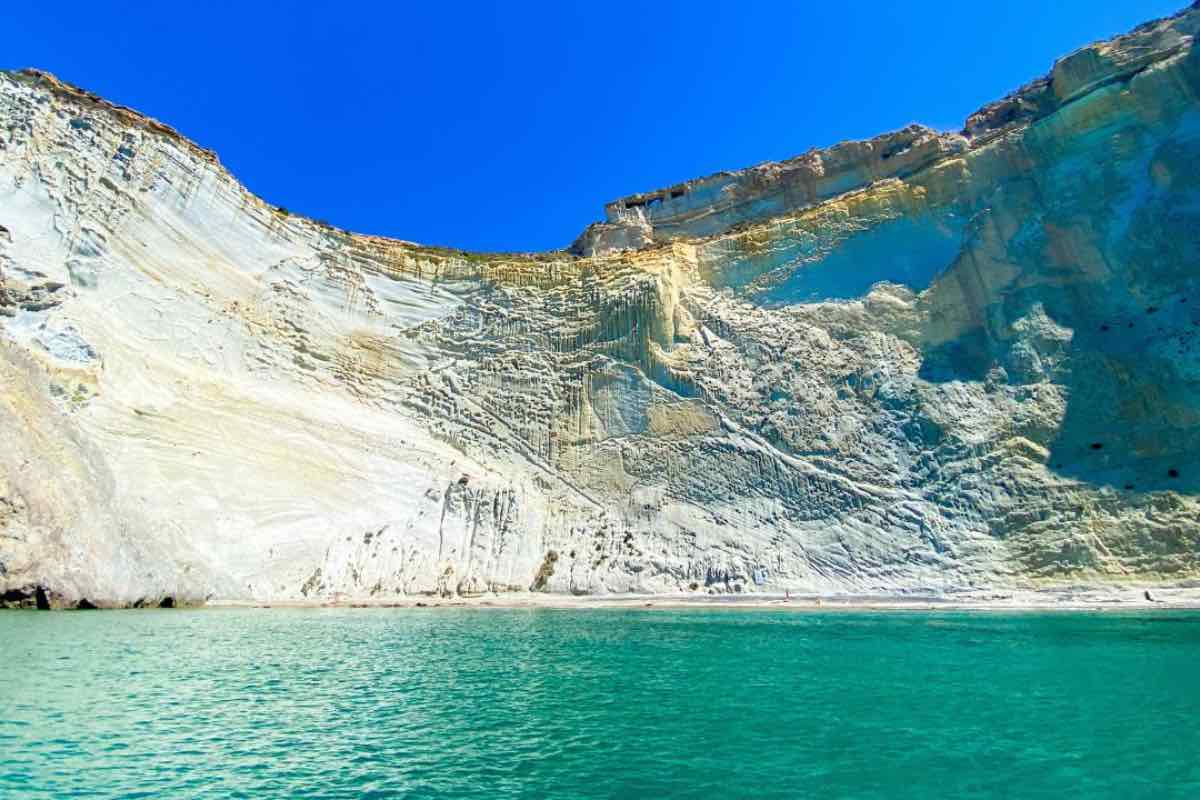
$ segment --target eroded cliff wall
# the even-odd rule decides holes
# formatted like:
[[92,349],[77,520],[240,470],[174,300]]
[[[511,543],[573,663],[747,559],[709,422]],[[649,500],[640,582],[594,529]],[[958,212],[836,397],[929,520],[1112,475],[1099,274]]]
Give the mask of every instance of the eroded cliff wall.
[[8,603],[125,605],[222,600],[382,600],[419,593],[791,591],[881,593],[1037,586],[1052,582],[1181,582],[1200,578],[1200,55],[1200,9],[1195,8],[1059,60],[1051,74],[972,116],[959,134],[917,127],[620,200],[565,253],[473,255],[349,233],[274,209],[243,189],[214,157],[165,126],[36,72],[0,73],[0,592]]

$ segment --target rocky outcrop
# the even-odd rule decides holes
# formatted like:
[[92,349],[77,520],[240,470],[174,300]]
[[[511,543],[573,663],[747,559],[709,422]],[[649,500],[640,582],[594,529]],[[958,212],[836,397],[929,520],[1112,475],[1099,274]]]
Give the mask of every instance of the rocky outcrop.
[[1049,76],[974,114],[958,134],[918,127],[618,200],[564,253],[477,255],[350,233],[273,208],[244,190],[213,155],[163,125],[37,72],[0,74],[0,545],[0,602],[16,605],[152,605],[228,600],[380,601],[417,594],[803,591],[887,594],[1088,583],[1177,583],[1200,579],[1200,212],[1200,8],[1062,58]]

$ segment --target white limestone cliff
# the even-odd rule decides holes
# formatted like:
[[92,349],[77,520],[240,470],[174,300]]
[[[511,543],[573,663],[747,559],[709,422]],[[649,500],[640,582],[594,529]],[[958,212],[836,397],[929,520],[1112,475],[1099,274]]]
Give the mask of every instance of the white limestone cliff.
[[112,605],[232,601],[383,601],[421,594],[777,591],[874,594],[1197,581],[1200,572],[1200,190],[1200,11],[1195,8],[1059,60],[1050,76],[975,114],[959,134],[918,127],[616,201],[567,253],[475,255],[350,233],[275,209],[245,190],[214,156],[164,125],[34,71],[0,75],[0,593],[9,604]]

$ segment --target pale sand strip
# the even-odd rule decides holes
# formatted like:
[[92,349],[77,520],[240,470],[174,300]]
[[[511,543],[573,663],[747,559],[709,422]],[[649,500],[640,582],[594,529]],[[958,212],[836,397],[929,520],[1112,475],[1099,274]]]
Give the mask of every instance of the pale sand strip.
[[1119,588],[1069,587],[1051,589],[961,593],[950,595],[838,595],[828,596],[751,593],[732,595],[597,595],[579,596],[537,593],[489,594],[467,597],[412,596],[394,599],[288,601],[251,603],[213,601],[207,608],[454,608],[539,609],[750,609],[816,611],[906,610],[937,611],[965,610],[986,611],[1111,611],[1200,610],[1200,586],[1151,588],[1148,600],[1145,588]]

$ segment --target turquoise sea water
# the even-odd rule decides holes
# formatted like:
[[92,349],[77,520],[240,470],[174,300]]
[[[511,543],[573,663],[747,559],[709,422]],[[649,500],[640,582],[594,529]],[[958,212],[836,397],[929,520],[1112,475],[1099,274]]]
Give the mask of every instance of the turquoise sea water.
[[317,610],[0,612],[0,797],[386,797],[491,798],[990,797],[1200,798],[1200,613],[805,613],[739,610]]

